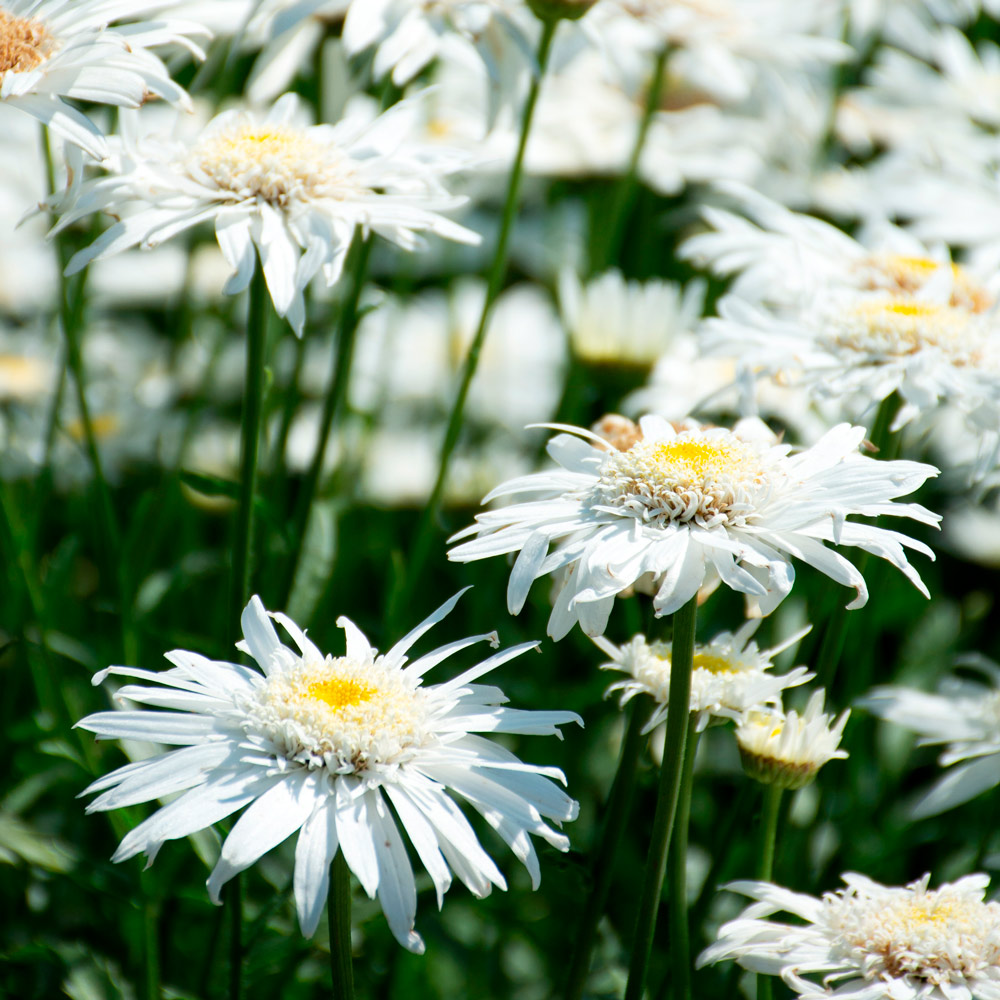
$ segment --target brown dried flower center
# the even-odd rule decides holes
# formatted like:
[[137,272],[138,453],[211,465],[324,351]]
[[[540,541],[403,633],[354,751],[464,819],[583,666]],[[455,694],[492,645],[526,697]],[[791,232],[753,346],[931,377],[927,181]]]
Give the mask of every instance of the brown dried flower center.
[[51,37],[45,27],[40,22],[26,18],[18,18],[0,9],[0,78],[8,72],[26,72],[36,67],[48,56],[51,45]]

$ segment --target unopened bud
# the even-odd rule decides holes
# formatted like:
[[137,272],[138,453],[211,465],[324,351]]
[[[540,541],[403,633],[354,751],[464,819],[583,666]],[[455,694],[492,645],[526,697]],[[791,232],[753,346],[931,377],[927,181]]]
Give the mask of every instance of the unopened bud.
[[594,4],[597,0],[527,0],[529,6],[533,12],[540,20],[548,22],[562,19],[573,20],[581,18]]

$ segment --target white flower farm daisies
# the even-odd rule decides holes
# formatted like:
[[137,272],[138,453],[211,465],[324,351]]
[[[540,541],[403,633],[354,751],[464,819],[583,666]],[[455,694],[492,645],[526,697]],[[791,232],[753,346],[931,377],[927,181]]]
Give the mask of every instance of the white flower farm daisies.
[[[845,888],[818,899],[765,882],[736,882],[728,887],[758,901],[720,929],[719,940],[700,955],[699,966],[731,958],[748,970],[778,976],[804,1000],[960,1000],[1000,1000],[1000,903],[983,901],[989,877],[978,873],[931,890],[928,875],[905,887],[886,887],[856,873],[844,874]],[[764,919],[777,912],[786,912],[806,920],[805,924],[780,923]]]
[[262,119],[246,111],[227,111],[215,117],[193,142],[138,137],[126,130],[107,176],[85,181],[65,197],[57,230],[95,211],[127,214],[69,262],[68,275],[91,262],[139,245],[146,249],[202,222],[213,221],[221,249],[234,272],[224,290],[233,295],[249,286],[258,252],[275,310],[301,335],[305,317],[303,290],[320,271],[329,286],[337,281],[356,229],[374,232],[411,251],[421,246],[421,230],[466,243],[479,243],[478,235],[438,214],[463,204],[466,199],[448,194],[440,178],[469,164],[469,157],[443,147],[429,147],[406,141],[415,124],[414,103],[405,100],[375,119],[361,106],[335,125],[307,126],[299,122],[297,96],[287,93]]
[[519,613],[534,579],[557,570],[566,571],[547,628],[553,639],[565,636],[577,620],[588,635],[603,634],[615,596],[642,579],[655,587],[654,608],[658,615],[671,614],[693,598],[705,584],[720,581],[749,597],[753,614],[768,615],[790,591],[795,577],[790,556],[798,558],[858,592],[848,608],[861,607],[868,599],[862,574],[844,557],[823,543],[856,546],[895,564],[926,595],[926,589],[905,555],[906,546],[934,558],[929,547],[896,531],[848,520],[849,515],[909,517],[932,526],[941,518],[919,505],[893,503],[895,498],[912,492],[938,471],[929,465],[907,461],[876,461],[857,453],[866,430],[845,424],[833,428],[811,447],[795,454],[758,420],[743,420],[732,430],[688,422],[680,431],[661,417],[647,416],[640,420],[641,438],[623,451],[584,429],[573,427],[549,441],[548,452],[563,468],[513,479],[492,491],[483,502],[519,493],[540,493],[540,498],[476,515],[478,523],[456,534],[452,540],[478,536],[450,550],[448,558],[461,562],[518,551],[508,586],[508,610]]
[[204,54],[188,37],[209,34],[203,27],[175,19],[111,25],[120,19],[146,15],[169,4],[147,0],[1,0],[0,5],[0,102],[23,110],[97,159],[103,159],[108,151],[103,134],[88,117],[68,102],[66,98],[136,108],[152,95],[183,105],[189,102],[183,89],[172,81],[164,64],[148,48],[171,44],[184,46],[200,57]]
[[174,711],[114,711],[92,714],[77,724],[104,738],[139,739],[181,747],[119,769],[93,783],[86,792],[102,792],[87,811],[114,809],[182,792],[125,836],[112,859],[119,862],[144,851],[151,863],[164,842],[189,835],[247,807],[229,832],[207,886],[216,902],[223,884],[298,830],[293,893],[303,934],[314,934],[328,893],[330,864],[339,849],[370,898],[377,894],[393,935],[408,949],[421,953],[424,944],[414,929],[416,894],[413,872],[397,824],[397,817],[435,885],[439,904],[455,873],[476,896],[487,896],[493,884],[505,889],[504,879],[448,793],[457,793],[475,807],[525,865],[537,887],[540,868],[529,833],[565,851],[569,840],[544,822],[574,819],[578,805],[549,779],[564,780],[560,770],[527,764],[475,732],[558,734],[557,725],[581,720],[569,711],[521,711],[500,707],[505,700],[499,689],[474,683],[479,677],[538,644],[529,642],[497,653],[444,684],[422,686],[422,675],[447,657],[482,640],[497,644],[495,633],[451,642],[407,664],[409,647],[456,606],[456,594],[381,657],[349,619],[337,619],[346,634],[346,656],[326,656],[283,614],[272,615],[297,643],[298,654],[282,644],[258,597],[243,612],[244,651],[252,655],[263,672],[179,650],[166,654],[175,667],[163,673],[116,666],[97,674],[95,684],[114,673],[165,686],[126,685],[117,692],[120,698]]

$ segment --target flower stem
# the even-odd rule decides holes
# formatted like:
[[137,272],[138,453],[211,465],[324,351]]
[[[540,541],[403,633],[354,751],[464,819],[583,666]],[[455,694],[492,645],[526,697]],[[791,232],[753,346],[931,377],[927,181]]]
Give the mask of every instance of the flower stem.
[[641,1000],[651,951],[667,857],[678,804],[688,726],[697,601],[695,596],[674,614],[667,726],[656,809],[632,947],[632,952],[624,1000]]
[[604,818],[599,841],[590,866],[591,887],[582,912],[574,942],[564,994],[565,1000],[579,1000],[583,992],[598,924],[603,914],[614,871],[615,856],[629,815],[643,741],[643,729],[650,716],[652,707],[647,696],[641,695],[633,699],[629,709],[629,718],[614,782],[604,810]]
[[331,881],[328,899],[330,957],[334,1000],[354,1000],[351,935],[351,895],[350,872],[342,850],[338,850],[331,867]]
[[687,898],[687,855],[689,822],[694,762],[700,735],[696,727],[697,714],[689,714],[687,735],[675,823],[675,830],[669,856],[668,893],[672,994],[674,1000],[689,1000],[691,993],[690,937]]
[[238,628],[242,610],[249,596],[252,553],[254,507],[263,406],[266,334],[269,296],[262,268],[258,265],[250,285],[247,322],[247,340],[241,436],[240,483],[236,529],[232,551],[229,609],[224,630],[224,641],[228,646],[232,641],[233,630]]
[[[242,610],[249,596],[252,558],[254,507],[263,406],[265,354],[269,296],[262,266],[259,261],[249,288],[247,324],[247,340],[241,437],[240,484],[235,535],[233,540],[228,611],[223,632],[223,642],[227,648],[231,646],[234,630],[238,630]],[[243,994],[242,885],[241,874],[230,879],[226,895],[226,904],[229,909],[229,1000],[241,1000]]]
[[665,78],[670,48],[665,46],[657,53],[642,117],[627,167],[616,188],[606,218],[610,219],[603,258],[597,255],[594,271],[611,266],[620,255],[627,222],[635,202],[639,164],[653,118],[659,104]]
[[437,478],[418,525],[405,576],[394,587],[389,600],[389,621],[393,622],[399,609],[408,602],[426,561],[437,522],[451,461],[462,429],[465,406],[472,380],[476,372],[493,307],[506,278],[508,262],[508,244],[518,204],[524,157],[541,83],[545,73],[552,42],[558,21],[544,21],[537,53],[537,74],[533,77],[523,110],[518,147],[509,177],[500,227],[483,304],[475,334],[467,352],[456,397],[452,406],[440,454]]
[[284,589],[285,605],[292,589],[308,526],[309,516],[322,474],[323,465],[332,429],[345,404],[358,324],[358,307],[370,256],[372,241],[371,236],[356,242],[351,251],[353,258],[350,267],[351,283],[340,309],[332,361],[333,373],[324,402],[317,441],[308,472],[297,497],[292,520],[292,536],[294,548]]
[[[756,875],[759,881],[772,881],[777,827],[783,789],[777,784],[766,784],[764,788],[762,821],[759,854]],[[757,978],[757,1000],[773,1000],[773,980],[769,975],[758,973]]]

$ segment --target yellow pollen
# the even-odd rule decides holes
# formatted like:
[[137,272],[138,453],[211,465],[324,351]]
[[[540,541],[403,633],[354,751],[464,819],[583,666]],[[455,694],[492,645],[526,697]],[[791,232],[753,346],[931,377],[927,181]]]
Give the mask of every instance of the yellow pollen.
[[723,657],[704,653],[695,653],[693,660],[693,668],[706,670],[714,674],[731,674],[737,672],[730,661]]
[[897,254],[877,254],[867,259],[866,264],[879,275],[868,283],[870,288],[887,287],[893,292],[906,295],[918,292],[939,269],[947,268],[951,271],[952,287],[949,305],[967,308],[974,312],[983,312],[993,305],[995,298],[958,264],[941,262],[932,258]]
[[306,693],[308,697],[322,702],[335,711],[368,701],[378,693],[378,688],[374,686],[353,678],[340,678],[334,677],[329,679],[313,681],[306,686]]
[[51,48],[51,37],[45,27],[40,22],[26,18],[18,18],[0,9],[0,79],[8,72],[26,72],[36,67],[48,56]]
[[745,458],[723,445],[704,440],[672,440],[655,445],[651,456],[664,473],[668,472],[680,480],[702,481],[722,475],[732,475],[739,472]]

